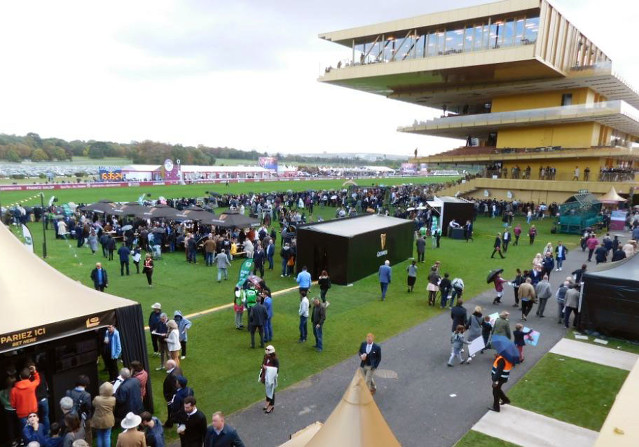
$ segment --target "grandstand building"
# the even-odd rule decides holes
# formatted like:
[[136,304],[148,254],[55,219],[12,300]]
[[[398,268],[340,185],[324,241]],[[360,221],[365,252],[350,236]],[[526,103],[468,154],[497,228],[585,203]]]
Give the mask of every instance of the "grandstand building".
[[546,0],[507,0],[493,3],[321,34],[319,38],[348,47],[348,58],[326,69],[320,81],[441,110],[439,118],[415,122],[397,130],[404,132],[461,139],[466,145],[447,152],[410,160],[415,163],[427,163],[431,169],[437,166],[473,165],[481,167],[481,177],[451,188],[444,194],[543,202],[562,201],[580,190],[588,190],[596,195],[606,194],[614,181],[621,194],[628,194],[631,187],[639,186],[639,152],[631,147],[639,138],[639,94],[614,72],[611,59]]

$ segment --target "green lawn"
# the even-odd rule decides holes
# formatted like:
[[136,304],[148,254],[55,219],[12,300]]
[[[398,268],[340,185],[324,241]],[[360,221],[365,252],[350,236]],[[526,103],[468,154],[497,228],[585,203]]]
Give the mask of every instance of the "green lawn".
[[509,391],[508,396],[516,406],[566,422],[597,431],[601,428],[619,390],[628,375],[627,371],[553,354],[547,354]]
[[588,340],[582,340],[576,339],[573,330],[566,333],[566,338],[582,342],[619,350],[636,354],[639,354],[639,343],[620,339],[611,337],[607,337],[601,336],[597,338],[609,341],[607,345],[603,345],[599,343],[594,343],[595,337],[591,336],[588,336]]
[[476,431],[471,430],[462,438],[455,444],[455,447],[518,447],[518,445],[496,438],[492,437]]
[[[253,183],[232,183],[228,187],[223,184],[202,184],[118,188],[108,189],[49,190],[44,191],[46,202],[53,195],[59,199],[59,203],[64,203],[72,201],[76,203],[90,203],[103,199],[109,199],[119,202],[136,201],[141,194],[150,194],[151,199],[157,199],[160,195],[168,198],[183,197],[206,197],[206,191],[213,191],[224,194],[228,193],[235,194],[251,192],[267,192],[292,190],[297,191],[331,189],[341,189],[345,179],[332,179],[330,180],[298,180],[276,181]],[[375,184],[396,185],[406,183],[436,183],[450,181],[453,177],[414,177],[410,178],[371,179],[360,179],[356,181],[360,186]],[[40,192],[36,190],[28,191],[0,191],[0,204],[4,205],[9,204],[35,196]],[[40,199],[38,197],[25,204],[35,205],[39,204]]]

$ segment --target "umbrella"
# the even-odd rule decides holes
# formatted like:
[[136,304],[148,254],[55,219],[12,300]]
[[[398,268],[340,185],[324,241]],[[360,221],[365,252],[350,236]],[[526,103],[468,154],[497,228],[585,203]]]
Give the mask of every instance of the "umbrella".
[[219,218],[215,218],[210,221],[210,224],[213,225],[224,228],[238,228],[255,227],[259,226],[260,222],[258,219],[253,218],[242,215],[238,213],[228,213],[221,214]]
[[144,217],[157,218],[163,218],[174,219],[178,217],[179,211],[167,205],[160,204],[153,207],[148,211],[144,213]]
[[152,233],[156,233],[161,234],[166,233],[166,229],[162,227],[157,227],[152,230]]
[[127,231],[132,229],[134,227],[131,225],[126,225],[122,227],[122,231]]
[[405,210],[410,211],[414,211],[415,209],[415,207],[409,207]]
[[503,269],[495,269],[491,271],[490,272],[487,277],[486,282],[488,283],[493,282],[498,274],[503,272]]
[[115,203],[111,201],[101,200],[101,201],[78,208],[82,211],[88,211],[98,213],[113,214],[117,207]]
[[502,356],[511,363],[516,364],[520,363],[519,353],[516,346],[511,340],[504,336],[500,335],[493,335],[491,339],[491,345],[492,349],[496,350],[498,354]]
[[332,195],[331,198],[331,200],[336,200],[337,199],[337,195]]

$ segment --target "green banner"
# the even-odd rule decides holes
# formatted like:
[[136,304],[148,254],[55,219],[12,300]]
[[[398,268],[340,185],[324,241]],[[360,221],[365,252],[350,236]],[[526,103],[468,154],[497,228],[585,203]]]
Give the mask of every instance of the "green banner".
[[237,285],[238,287],[242,287],[247,278],[251,275],[252,271],[253,271],[254,263],[252,258],[246,258],[243,262],[240,268],[239,273]]

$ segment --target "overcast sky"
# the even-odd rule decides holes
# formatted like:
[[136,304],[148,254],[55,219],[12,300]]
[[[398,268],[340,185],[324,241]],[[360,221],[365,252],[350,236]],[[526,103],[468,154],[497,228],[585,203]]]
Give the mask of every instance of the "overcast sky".
[[[487,2],[474,0],[405,0],[401,2],[354,0],[280,0],[268,1],[168,0],[95,2],[89,1],[20,1],[0,2],[0,133],[23,134],[34,131],[45,137],[126,142],[148,139],[190,145],[224,146],[273,152],[372,152],[410,155],[417,146],[421,154],[437,152],[460,145],[459,141],[396,133],[396,127],[434,116],[432,110],[317,82],[324,67],[349,56],[349,50],[317,38],[319,33]],[[634,88],[639,88],[636,23],[638,6],[629,0],[602,0],[557,0],[553,3],[583,32],[611,57],[621,74]]]

